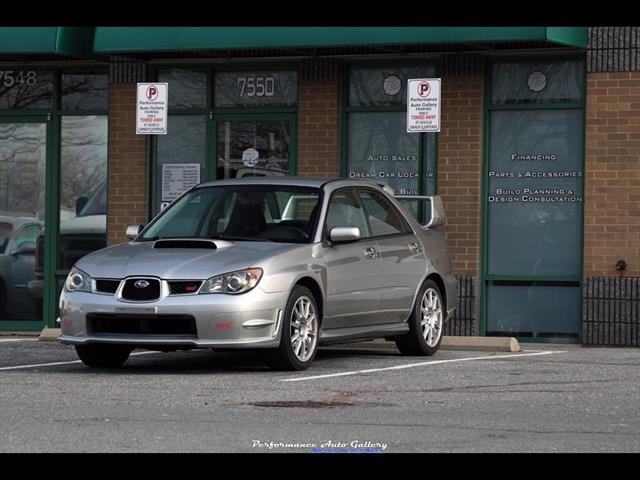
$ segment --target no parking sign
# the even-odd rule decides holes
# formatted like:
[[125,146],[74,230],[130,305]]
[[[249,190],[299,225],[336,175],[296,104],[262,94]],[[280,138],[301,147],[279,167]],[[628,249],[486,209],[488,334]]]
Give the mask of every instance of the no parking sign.
[[168,83],[137,83],[137,90],[136,127],[136,134],[167,134],[167,109]]
[[426,79],[409,79],[407,91],[407,132],[440,132],[440,106],[441,78],[428,78]]

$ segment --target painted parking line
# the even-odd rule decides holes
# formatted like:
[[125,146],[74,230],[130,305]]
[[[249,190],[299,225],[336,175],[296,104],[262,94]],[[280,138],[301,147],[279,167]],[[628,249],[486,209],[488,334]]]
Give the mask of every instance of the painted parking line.
[[355,375],[380,372],[384,371],[397,370],[425,366],[449,363],[474,361],[477,360],[486,360],[510,358],[531,356],[548,355],[562,353],[566,353],[566,351],[539,351],[539,352],[519,354],[497,355],[492,356],[472,357],[414,363],[370,369],[343,372],[303,377],[278,379],[279,381],[292,382],[330,378],[335,377]]
[[[32,368],[50,366],[67,365],[72,364],[81,363],[81,360],[75,360],[73,361],[57,362],[37,364],[28,365],[24,365],[5,367],[0,367],[0,371],[1,371]],[[163,352],[151,351],[140,352],[132,353],[131,356],[143,355],[148,354],[157,354]]]
[[36,338],[18,338],[0,339],[0,343],[11,342],[30,341],[36,341],[38,340],[37,336]]

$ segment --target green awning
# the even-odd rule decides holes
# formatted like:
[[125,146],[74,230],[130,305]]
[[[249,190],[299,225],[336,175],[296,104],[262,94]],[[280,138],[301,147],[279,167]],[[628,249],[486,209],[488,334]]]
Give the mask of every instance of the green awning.
[[0,54],[17,55],[32,55],[36,54],[57,55],[73,57],[81,57],[92,56],[94,27],[0,27]]
[[229,49],[335,47],[340,46],[371,46],[382,45],[493,42],[539,41],[586,49],[588,41],[587,27],[97,27],[94,40],[94,52],[100,54]]

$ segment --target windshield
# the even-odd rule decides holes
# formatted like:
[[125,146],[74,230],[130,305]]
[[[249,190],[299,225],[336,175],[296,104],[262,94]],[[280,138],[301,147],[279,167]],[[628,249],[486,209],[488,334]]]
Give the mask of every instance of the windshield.
[[319,209],[320,190],[316,188],[275,185],[230,185],[226,186],[203,187],[191,191],[166,210],[153,222],[142,236],[141,240],[155,240],[165,238],[196,238],[297,243],[308,243],[312,240]]
[[94,192],[87,201],[87,203],[77,216],[81,217],[95,215],[106,215],[107,211],[107,184],[105,180]]

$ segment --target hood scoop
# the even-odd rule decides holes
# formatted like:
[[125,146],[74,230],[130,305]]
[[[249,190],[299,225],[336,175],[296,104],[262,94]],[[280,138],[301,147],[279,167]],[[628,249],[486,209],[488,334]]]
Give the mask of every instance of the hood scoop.
[[218,247],[213,240],[187,239],[168,239],[155,241],[153,248],[158,249],[162,248],[175,249],[217,249]]

